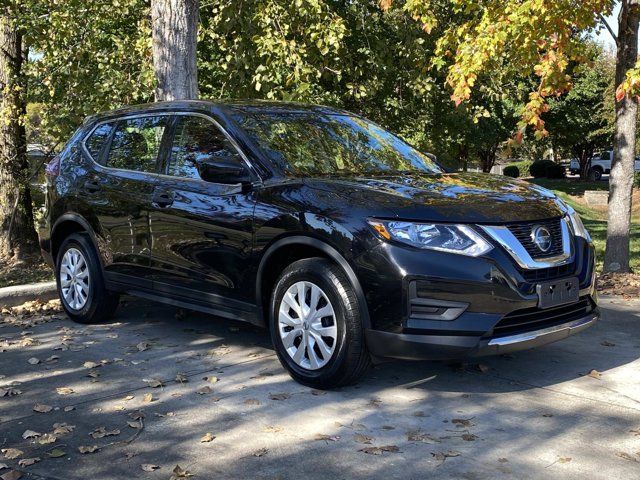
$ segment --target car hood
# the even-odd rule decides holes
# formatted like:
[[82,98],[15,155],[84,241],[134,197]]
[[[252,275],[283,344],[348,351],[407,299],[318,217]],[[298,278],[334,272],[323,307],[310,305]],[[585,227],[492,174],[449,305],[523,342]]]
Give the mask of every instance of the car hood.
[[330,193],[342,206],[366,211],[369,216],[381,218],[393,218],[409,220],[436,221],[489,224],[522,221],[532,221],[561,216],[563,212],[562,204],[554,194],[548,190],[521,180],[487,174],[469,173],[449,174],[417,174],[390,176],[318,177],[305,179],[305,184],[314,189]]

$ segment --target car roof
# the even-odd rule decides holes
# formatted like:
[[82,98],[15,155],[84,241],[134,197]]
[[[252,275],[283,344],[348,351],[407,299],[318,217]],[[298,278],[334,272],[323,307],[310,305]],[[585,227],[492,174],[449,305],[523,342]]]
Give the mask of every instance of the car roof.
[[331,107],[306,103],[264,100],[240,100],[227,99],[223,100],[177,100],[134,105],[95,114],[87,117],[84,123],[91,123],[102,120],[141,113],[163,112],[176,110],[199,111],[212,111],[216,109],[230,112],[259,113],[279,113],[286,114],[310,112],[321,114],[350,114],[343,110]]

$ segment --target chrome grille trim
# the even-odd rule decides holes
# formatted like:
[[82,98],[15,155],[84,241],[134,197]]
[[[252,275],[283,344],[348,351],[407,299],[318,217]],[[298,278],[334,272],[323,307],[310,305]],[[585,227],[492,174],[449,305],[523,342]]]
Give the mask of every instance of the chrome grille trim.
[[574,251],[571,232],[567,218],[563,217],[560,222],[562,237],[562,253],[552,257],[534,259],[507,226],[503,226],[481,225],[480,228],[507,251],[521,268],[529,270],[549,268],[567,264],[573,262],[574,258]]

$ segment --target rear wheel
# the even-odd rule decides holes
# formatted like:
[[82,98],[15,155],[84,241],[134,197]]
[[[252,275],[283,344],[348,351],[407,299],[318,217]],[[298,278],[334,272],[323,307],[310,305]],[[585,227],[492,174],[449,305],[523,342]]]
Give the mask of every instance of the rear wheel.
[[80,323],[98,323],[112,316],[116,311],[119,301],[119,296],[106,290],[98,257],[93,245],[87,236],[83,234],[73,234],[64,240],[58,253],[56,265],[56,279],[59,296],[64,310],[71,319]]
[[600,181],[602,177],[603,173],[601,169],[599,168],[591,168],[589,171],[589,179],[592,181]]
[[296,381],[315,388],[332,388],[353,383],[361,376],[370,364],[370,358],[366,349],[359,305],[353,287],[341,269],[327,260],[320,258],[312,258],[295,262],[285,269],[278,280],[272,296],[270,328],[273,342],[280,361]]

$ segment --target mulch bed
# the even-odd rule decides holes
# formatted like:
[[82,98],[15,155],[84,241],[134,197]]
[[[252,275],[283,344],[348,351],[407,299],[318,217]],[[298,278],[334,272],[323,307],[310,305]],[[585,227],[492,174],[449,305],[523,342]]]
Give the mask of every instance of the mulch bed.
[[45,264],[39,255],[34,256],[21,261],[8,260],[0,258],[0,288],[10,286],[49,281],[54,279],[52,268]]

